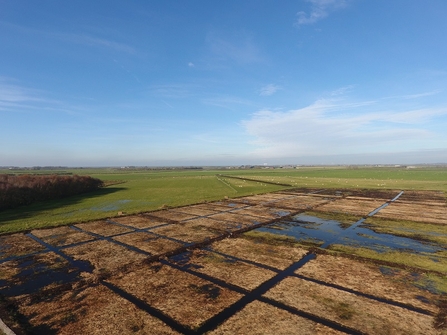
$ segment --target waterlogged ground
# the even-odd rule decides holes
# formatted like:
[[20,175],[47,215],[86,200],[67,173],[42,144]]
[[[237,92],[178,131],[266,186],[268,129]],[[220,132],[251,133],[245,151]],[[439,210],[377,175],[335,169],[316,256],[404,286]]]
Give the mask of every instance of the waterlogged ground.
[[19,334],[353,334],[447,334],[447,324],[447,208],[444,194],[437,192],[299,189],[125,216],[49,229],[34,230],[26,233],[0,236],[0,272],[1,318]]

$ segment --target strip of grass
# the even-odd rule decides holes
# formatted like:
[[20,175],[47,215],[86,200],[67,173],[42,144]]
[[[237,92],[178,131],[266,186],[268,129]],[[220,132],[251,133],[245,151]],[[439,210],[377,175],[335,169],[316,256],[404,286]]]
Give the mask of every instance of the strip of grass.
[[443,225],[439,225],[427,223],[421,223],[412,221],[400,220],[392,220],[373,217],[369,217],[364,223],[368,229],[370,229],[378,233],[383,233],[406,237],[411,238],[416,240],[427,241],[439,244],[442,248],[447,248],[447,227]]

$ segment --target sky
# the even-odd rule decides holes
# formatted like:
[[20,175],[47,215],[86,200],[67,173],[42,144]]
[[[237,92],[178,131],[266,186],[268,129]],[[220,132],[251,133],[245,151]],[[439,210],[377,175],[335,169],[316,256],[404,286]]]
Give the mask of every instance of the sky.
[[447,163],[447,1],[443,0],[243,0],[211,1],[207,0],[119,1],[0,0],[0,166],[149,166],[285,164],[419,164]]

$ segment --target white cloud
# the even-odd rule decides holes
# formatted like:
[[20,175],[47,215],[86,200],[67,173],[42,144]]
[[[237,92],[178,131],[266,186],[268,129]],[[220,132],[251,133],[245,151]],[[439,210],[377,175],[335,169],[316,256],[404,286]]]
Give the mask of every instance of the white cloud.
[[427,108],[423,109],[394,111],[388,106],[382,106],[380,102],[348,102],[332,99],[321,99],[309,106],[303,108],[282,112],[266,110],[259,111],[253,114],[250,119],[244,120],[241,124],[249,135],[254,137],[254,143],[258,148],[255,154],[265,157],[297,157],[305,155],[322,155],[345,154],[369,152],[388,151],[392,149],[407,151],[411,149],[415,150],[430,147],[437,141],[438,145],[447,145],[447,138],[442,134],[436,133],[429,124],[434,118],[447,115],[447,108]]
[[295,24],[298,26],[303,25],[312,24],[328,16],[330,12],[331,12],[337,9],[342,8],[346,6],[347,2],[346,0],[306,0],[311,3],[311,9],[309,14],[303,11],[299,11],[297,14],[297,20]]
[[261,96],[268,96],[272,95],[277,92],[280,88],[279,86],[273,84],[269,84],[261,88],[260,93]]
[[194,67],[195,66],[194,63],[190,62],[188,63],[188,67]]

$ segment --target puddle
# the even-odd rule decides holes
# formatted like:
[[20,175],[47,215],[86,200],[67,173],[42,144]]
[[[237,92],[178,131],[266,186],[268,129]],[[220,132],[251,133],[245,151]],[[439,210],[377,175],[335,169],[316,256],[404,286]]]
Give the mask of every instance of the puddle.
[[213,284],[207,284],[201,285],[199,286],[194,284],[190,284],[189,286],[199,293],[204,295],[209,299],[213,299],[213,300],[218,298],[221,292],[221,289]]
[[2,280],[0,283],[0,294],[7,296],[16,296],[24,294],[31,294],[36,293],[45,287],[52,284],[64,284],[76,281],[80,279],[80,273],[85,270],[90,271],[93,269],[90,263],[85,261],[76,261],[75,267],[65,265],[63,259],[58,258],[50,264],[37,260],[33,255],[19,260],[16,265],[20,271],[8,280]]
[[122,206],[123,205],[128,203],[132,201],[133,200],[129,200],[125,199],[126,200],[120,200],[112,202],[102,206],[92,207],[91,206],[90,210],[95,211],[106,212],[110,211],[114,211],[119,210]]
[[305,241],[314,240],[321,243],[323,248],[328,246],[334,243],[352,246],[366,247],[378,252],[384,252],[390,249],[420,253],[434,253],[443,249],[427,243],[423,243],[409,238],[396,236],[389,234],[380,234],[360,225],[364,220],[363,218],[349,227],[337,221],[333,220],[323,219],[316,216],[311,216],[303,213],[295,216],[289,221],[282,221],[265,226],[257,229],[258,231],[290,236],[299,241]]

